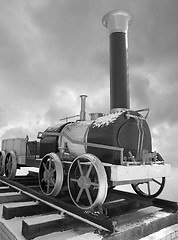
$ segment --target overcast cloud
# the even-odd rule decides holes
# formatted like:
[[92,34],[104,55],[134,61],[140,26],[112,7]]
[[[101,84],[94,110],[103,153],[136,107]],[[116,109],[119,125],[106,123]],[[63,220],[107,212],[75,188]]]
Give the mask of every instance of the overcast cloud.
[[154,147],[165,157],[168,162],[176,163],[178,152],[177,146],[178,122],[177,98],[178,94],[178,0],[173,0],[83,0],[0,0],[0,133],[0,138],[13,137],[25,137],[27,133],[31,139],[35,139],[38,131],[42,131],[50,125],[56,122],[61,118],[80,113],[80,102],[79,95],[83,93],[88,95],[87,104],[87,112],[109,112],[109,40],[107,30],[102,26],[101,19],[109,10],[118,9],[128,11],[134,16],[134,20],[129,30],[129,72],[131,96],[131,105],[133,109],[150,107],[150,114],[148,119],[152,131]]

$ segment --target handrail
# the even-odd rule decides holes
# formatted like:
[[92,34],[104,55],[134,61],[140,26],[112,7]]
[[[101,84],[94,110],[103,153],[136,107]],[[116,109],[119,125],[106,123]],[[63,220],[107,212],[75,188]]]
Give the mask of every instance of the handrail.
[[60,121],[64,121],[64,120],[68,121],[68,119],[72,119],[73,118],[81,116],[79,115],[72,115],[74,116],[64,117],[66,118],[61,118]]
[[144,118],[146,119],[148,117],[150,110],[149,108],[145,108],[143,109],[136,110],[136,112],[140,113],[138,112],[142,112],[146,111],[147,112]]
[[137,120],[140,119],[141,120],[145,120],[145,117],[141,116],[137,116],[129,113],[127,113],[124,115],[128,118],[126,119],[133,118]]
[[100,144],[93,143],[81,141],[74,139],[65,133],[60,133],[44,132],[38,132],[38,137],[39,139],[40,137],[39,138],[40,134],[42,137],[42,135],[51,136],[55,136],[66,137],[71,143],[86,146],[97,148],[107,149],[110,150],[118,151],[120,152],[121,164],[123,161],[123,151],[124,149],[122,148]]

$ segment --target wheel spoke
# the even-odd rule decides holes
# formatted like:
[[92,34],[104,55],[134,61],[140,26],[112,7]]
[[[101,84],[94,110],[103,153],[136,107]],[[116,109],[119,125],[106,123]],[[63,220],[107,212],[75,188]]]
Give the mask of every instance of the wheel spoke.
[[47,184],[47,194],[49,194],[50,186],[50,181],[48,179]]
[[99,187],[99,183],[91,182],[91,186]]
[[93,164],[91,164],[88,169],[87,173],[86,174],[87,179],[88,178],[90,174],[93,167]]
[[48,170],[51,170],[52,160],[51,156],[49,159],[49,165]]
[[53,178],[51,178],[51,182],[54,187],[55,185],[55,179]]
[[149,195],[151,195],[150,184],[151,183],[147,182],[148,194]]
[[70,178],[70,181],[77,182],[78,182],[78,179]]
[[40,181],[45,181],[45,178],[44,178]]
[[52,173],[56,172],[56,171],[55,167],[51,172]]
[[93,203],[91,196],[91,195],[88,188],[85,189],[90,205],[94,204]]
[[77,162],[81,176],[84,176],[82,168],[79,160]]
[[138,187],[140,183],[137,183],[133,185],[136,187],[137,188]]
[[6,167],[8,173],[8,177],[9,177],[11,173],[12,163],[11,158],[9,156]]
[[161,186],[162,183],[155,179],[152,179],[154,182]]
[[79,191],[78,196],[77,194],[76,202],[79,202],[79,200],[83,192],[84,188],[81,188]]
[[45,164],[44,162],[43,164],[43,168],[44,166],[45,171],[48,170],[46,165]]

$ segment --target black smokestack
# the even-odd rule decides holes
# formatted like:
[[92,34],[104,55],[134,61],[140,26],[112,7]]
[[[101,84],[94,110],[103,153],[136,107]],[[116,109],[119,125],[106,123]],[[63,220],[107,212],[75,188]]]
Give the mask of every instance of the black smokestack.
[[113,111],[119,108],[130,108],[130,98],[129,90],[128,67],[128,50],[127,52],[128,45],[128,41],[127,36],[129,21],[131,20],[131,16],[128,13],[115,10],[108,13],[104,16],[102,21],[104,26],[107,27],[110,35],[110,109]]

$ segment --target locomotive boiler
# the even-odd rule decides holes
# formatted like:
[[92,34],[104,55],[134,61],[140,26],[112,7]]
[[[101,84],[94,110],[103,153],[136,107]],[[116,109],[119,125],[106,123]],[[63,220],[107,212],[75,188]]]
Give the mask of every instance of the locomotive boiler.
[[152,198],[158,196],[164,188],[165,180],[170,174],[170,164],[165,164],[164,160],[159,153],[152,150],[152,140],[149,126],[146,119],[150,109],[130,110],[130,104],[128,74],[128,41],[127,37],[128,31],[128,27],[131,22],[131,17],[129,13],[118,11],[111,11],[104,16],[102,22],[109,32],[110,44],[110,113],[104,114],[99,112],[90,114],[90,120],[86,119],[86,95],[81,95],[81,110],[79,119],[73,122],[71,118],[66,118],[66,122],[62,121],[55,125],[49,127],[43,132],[38,132],[38,141],[29,141],[28,138],[20,139],[4,139],[2,142],[2,149],[0,153],[0,174],[5,176],[10,179],[14,178],[16,173],[16,169],[22,167],[39,167],[39,184],[42,192],[46,195],[60,197],[60,193],[66,188],[69,192],[70,198],[77,207],[86,210],[91,210],[103,205],[106,199],[109,189],[119,185],[131,184],[136,193],[143,196]]

